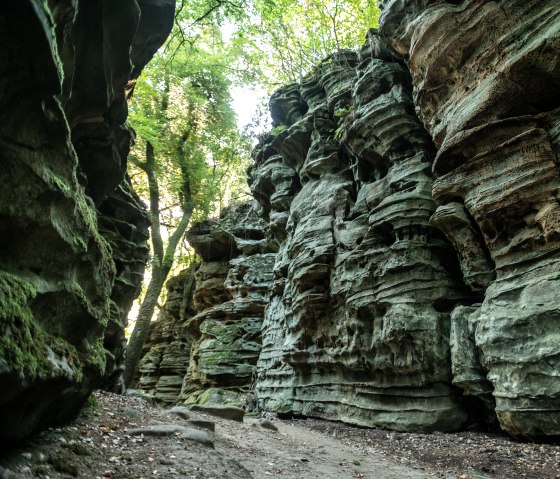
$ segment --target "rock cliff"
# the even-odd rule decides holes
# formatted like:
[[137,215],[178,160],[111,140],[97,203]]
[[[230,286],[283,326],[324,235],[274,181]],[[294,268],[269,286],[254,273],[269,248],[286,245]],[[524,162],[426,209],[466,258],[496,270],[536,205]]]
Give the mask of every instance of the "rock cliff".
[[102,384],[118,388],[119,363],[122,356],[122,326],[131,303],[138,291],[146,256],[147,221],[142,206],[125,178],[126,160],[132,132],[126,127],[127,99],[137,75],[169,33],[173,20],[174,0],[130,0],[125,2],[50,0],[24,0],[0,5],[0,37],[3,45],[0,51],[0,147],[2,180],[0,199],[0,447],[22,438],[36,429],[60,421],[75,413],[94,386]]
[[263,322],[263,346],[258,365],[257,393],[261,407],[274,411],[342,419],[357,424],[407,430],[453,430],[472,420],[489,424],[496,422],[511,435],[534,438],[560,436],[559,329],[560,227],[558,154],[560,145],[560,4],[555,0],[524,2],[391,0],[383,2],[380,32],[371,31],[361,52],[340,52],[326,59],[302,83],[282,88],[271,97],[272,132],[257,146],[250,175],[252,191],[268,224],[266,235],[278,250],[272,294]]
[[[187,234],[189,242],[203,260],[196,274],[196,290],[184,292],[185,272],[168,282],[168,297],[166,306],[153,325],[151,342],[141,362],[140,387],[154,394],[156,401],[168,404],[179,402],[233,402],[242,401],[240,394],[248,391],[252,383],[261,346],[261,329],[264,310],[272,280],[272,269],[275,257],[264,237],[265,224],[256,214],[251,204],[247,203],[226,209],[218,220],[208,220],[194,225]],[[194,308],[182,313],[187,303]]]
[[453,247],[429,220],[437,209],[431,195],[433,183],[431,169],[436,149],[415,113],[410,76],[404,64],[373,30],[361,52],[341,52],[326,59],[300,85],[291,85],[273,94],[270,106],[274,129],[254,151],[255,163],[250,173],[252,192],[260,203],[272,242],[278,246],[273,292],[263,323],[263,348],[258,365],[257,393],[261,407],[269,410],[338,419],[357,424],[404,430],[454,430],[462,427],[468,418],[459,390],[452,385],[449,340],[452,309],[457,305],[474,303],[479,297],[464,285]]
[[479,305],[453,310],[452,335],[456,344],[452,356],[456,383],[469,394],[492,394],[496,401],[496,411],[501,427],[510,434],[528,437],[552,437],[560,435],[560,344],[557,337],[560,326],[560,209],[559,204],[560,102],[560,3],[555,0],[514,0],[505,2],[473,0],[439,2],[391,0],[383,2],[383,34],[394,49],[407,58],[414,86],[414,100],[420,117],[435,142],[437,153],[433,165],[434,181],[432,195],[437,207],[431,222],[443,231],[455,248],[465,280],[471,289],[485,295]]

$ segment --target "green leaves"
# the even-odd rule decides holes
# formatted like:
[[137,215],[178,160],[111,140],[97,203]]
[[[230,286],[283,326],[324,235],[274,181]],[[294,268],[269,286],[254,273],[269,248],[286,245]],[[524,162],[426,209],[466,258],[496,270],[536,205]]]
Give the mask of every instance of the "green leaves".
[[250,160],[251,140],[239,132],[232,107],[231,88],[251,84],[271,89],[279,84],[301,80],[315,65],[333,51],[362,45],[368,28],[376,25],[379,9],[376,2],[369,0],[208,0],[200,1],[180,0],[176,12],[175,27],[168,41],[138,79],[130,109],[130,122],[137,133],[137,142],[131,153],[130,174],[137,190],[147,201],[151,194],[146,175],[145,151],[148,143],[153,147],[154,164],[150,168],[157,184],[159,201],[154,217],[169,232],[161,237],[169,236],[186,210],[192,211],[192,218],[198,220],[218,212],[230,199],[247,194],[245,170]]
[[[232,188],[231,176],[238,183],[235,170],[244,170],[248,159],[250,146],[248,140],[240,135],[237,129],[235,112],[231,108],[229,58],[213,46],[213,36],[198,39],[196,48],[185,48],[177,37],[173,41],[179,43],[175,52],[171,46],[159,53],[139,79],[130,111],[130,122],[137,132],[138,138],[133,158],[141,158],[145,141],[153,144],[162,206],[162,224],[173,225],[176,221],[173,217],[175,209],[185,207],[186,196],[190,196],[195,220],[204,218],[220,207],[219,202],[227,199],[227,190]],[[141,177],[136,173],[137,182],[142,182]]]
[[254,0],[254,15],[259,21],[254,23],[249,34],[262,39],[258,42],[263,45],[261,59],[263,69],[274,72],[275,79],[280,83],[289,83],[299,81],[317,64],[332,52],[346,48],[357,48],[364,42],[368,28],[377,26],[379,13],[378,3],[370,0]]

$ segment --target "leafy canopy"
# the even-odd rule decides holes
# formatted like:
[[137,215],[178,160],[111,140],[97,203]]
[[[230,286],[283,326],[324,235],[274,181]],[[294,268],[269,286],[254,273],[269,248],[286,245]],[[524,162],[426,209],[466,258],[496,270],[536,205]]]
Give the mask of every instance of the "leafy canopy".
[[[226,54],[199,40],[197,48],[174,51],[172,60],[162,51],[143,72],[135,89],[134,100],[130,109],[130,121],[137,134],[137,140],[132,159],[142,157],[146,142],[150,142],[154,149],[162,206],[162,225],[173,225],[173,216],[182,205],[182,196],[187,182],[192,203],[194,220],[202,219],[221,207],[233,196],[244,193],[244,184],[241,180],[241,172],[245,170],[249,155],[250,141],[238,133],[235,113],[231,106],[229,65]],[[147,183],[132,165],[133,178],[141,196],[148,198]]]

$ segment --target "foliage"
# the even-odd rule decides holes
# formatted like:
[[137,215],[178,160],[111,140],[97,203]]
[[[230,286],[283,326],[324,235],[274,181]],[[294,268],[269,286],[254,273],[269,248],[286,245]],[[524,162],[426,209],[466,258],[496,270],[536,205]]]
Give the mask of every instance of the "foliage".
[[[270,89],[288,83],[299,81],[316,65],[331,53],[347,48],[356,48],[363,44],[368,29],[378,25],[379,10],[379,0],[241,0],[237,3],[225,0],[208,0],[200,2],[182,0],[178,10],[182,14],[188,12],[189,21],[179,19],[172,37],[177,45],[193,45],[201,36],[202,31],[211,32],[215,46],[227,51],[230,62],[230,71],[241,84],[264,84]],[[172,48],[173,41],[167,47]]]
[[271,135],[276,136],[287,129],[287,125],[283,124],[278,124],[280,125],[275,126],[270,132]]
[[301,80],[315,64],[334,51],[358,46],[363,42],[367,28],[375,25],[379,7],[367,0],[264,0],[240,0],[240,4],[229,0],[180,0],[175,17],[175,27],[168,41],[139,78],[134,90],[129,119],[137,134],[136,143],[131,153],[129,172],[136,190],[150,207],[152,254],[150,266],[151,277],[143,295],[137,321],[130,339],[125,360],[125,381],[128,386],[134,377],[153,314],[164,285],[177,257],[184,256],[184,234],[191,221],[203,219],[217,212],[231,200],[246,194],[245,170],[250,157],[251,141],[237,129],[230,91],[233,86],[259,83],[269,88],[275,84]]
[[163,54],[159,55],[143,73],[136,87],[134,99],[130,110],[130,121],[137,133],[137,141],[130,160],[137,165],[131,168],[132,178],[136,189],[142,197],[148,198],[148,184],[137,169],[138,161],[144,154],[147,141],[153,146],[160,189],[160,220],[162,225],[168,228],[174,228],[180,215],[181,203],[184,199],[184,188],[188,182],[193,209],[192,220],[200,220],[224,206],[231,198],[243,193],[245,181],[241,179],[249,157],[250,142],[239,134],[229,92],[231,82],[228,77],[227,57],[222,53],[199,48],[176,53],[172,62]]
[[129,159],[131,179],[137,191],[149,205],[152,253],[150,264],[150,276],[127,348],[124,379],[128,387],[132,384],[140,360],[142,348],[149,332],[149,325],[166,281],[179,254],[185,233],[192,220],[201,220],[222,207],[240,188],[239,184],[249,156],[250,142],[238,132],[235,114],[231,106],[229,61],[223,49],[217,47],[214,29],[200,28],[198,40],[185,49],[184,35],[172,36],[167,48],[158,54],[142,74],[135,88],[135,98],[130,110],[130,121],[137,133],[137,141]]
[[299,81],[319,62],[333,52],[348,48],[357,48],[364,42],[368,28],[377,26],[379,13],[378,2],[369,0],[253,0],[254,16],[247,34],[254,39],[255,44],[261,45],[259,59],[261,66],[276,83],[289,83]]

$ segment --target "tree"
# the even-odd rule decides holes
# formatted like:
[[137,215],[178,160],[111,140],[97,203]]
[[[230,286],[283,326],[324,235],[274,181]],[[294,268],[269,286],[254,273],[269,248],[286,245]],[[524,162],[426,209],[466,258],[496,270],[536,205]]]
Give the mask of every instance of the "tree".
[[357,48],[364,42],[368,28],[377,26],[379,14],[378,2],[370,0],[253,0],[253,14],[250,18],[250,26],[238,31],[242,38],[248,36],[255,45],[259,45],[261,69],[273,73],[268,75],[278,84],[300,81],[316,65],[331,53],[347,48]]
[[130,386],[135,376],[144,343],[149,333],[150,323],[165,283],[174,263],[178,248],[191,221],[207,217],[211,211],[218,209],[239,186],[240,170],[245,168],[243,160],[249,158],[249,143],[238,132],[229,92],[228,62],[223,53],[214,49],[211,42],[199,39],[197,48],[182,51],[174,50],[171,62],[169,53],[162,52],[143,73],[135,89],[135,100],[130,109],[130,120],[137,133],[137,143],[130,157],[131,176],[140,195],[148,199],[151,224],[151,241],[152,253],[150,263],[151,276],[127,347],[124,378],[126,386]]

